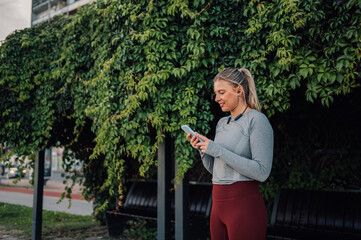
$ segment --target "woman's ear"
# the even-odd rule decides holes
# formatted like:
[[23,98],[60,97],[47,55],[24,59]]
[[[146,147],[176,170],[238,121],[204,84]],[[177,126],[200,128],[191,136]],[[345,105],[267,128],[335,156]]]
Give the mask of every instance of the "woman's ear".
[[237,88],[237,92],[240,96],[243,92],[243,88],[240,86],[238,86]]

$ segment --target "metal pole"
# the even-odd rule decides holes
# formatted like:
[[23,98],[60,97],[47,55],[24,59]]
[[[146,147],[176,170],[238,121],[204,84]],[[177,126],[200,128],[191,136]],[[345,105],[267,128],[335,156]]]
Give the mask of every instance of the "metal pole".
[[33,8],[34,0],[32,0],[31,3],[31,10],[30,23],[31,25],[29,26],[33,26],[34,17]]
[[48,23],[50,23],[51,15],[50,10],[51,12],[51,7],[50,0],[48,0]]
[[[189,178],[187,172],[184,177],[181,181],[179,185],[176,186],[175,191],[175,239],[178,240],[186,240],[190,239],[189,236]],[[177,162],[176,164],[176,172],[177,170]]]
[[166,135],[163,141],[158,148],[158,164],[157,197],[157,240],[169,240],[170,238],[170,181],[171,183],[170,174],[171,170],[170,168],[171,164],[170,147],[170,138]]
[[43,196],[44,174],[44,158],[45,154],[44,150],[38,152],[38,155],[35,162],[34,188],[33,203],[32,227],[32,232],[31,239],[34,240],[41,240],[42,220],[42,216]]

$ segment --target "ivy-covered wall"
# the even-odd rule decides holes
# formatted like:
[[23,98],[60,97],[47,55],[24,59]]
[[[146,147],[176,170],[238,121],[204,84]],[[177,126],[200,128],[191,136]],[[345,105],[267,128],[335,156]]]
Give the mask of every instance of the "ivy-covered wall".
[[[141,1],[100,0],[84,7],[74,16],[57,18],[50,24],[46,23],[16,32],[8,37],[0,47],[0,101],[1,116],[0,143],[11,147],[19,156],[30,155],[46,146],[61,145],[84,161],[86,194],[87,198],[96,197],[96,214],[101,213],[114,198],[122,197],[123,184],[128,174],[126,170],[136,166],[141,176],[147,177],[156,163],[157,146],[167,132],[171,134],[175,144],[175,157],[179,165],[179,178],[192,167],[197,157],[180,129],[181,124],[187,124],[203,134],[210,134],[218,115],[213,104],[212,78],[221,69],[228,66],[249,68],[254,75],[263,110],[271,119],[291,108],[291,96],[296,91],[301,91],[301,100],[329,107],[337,96],[346,95],[360,86],[361,32],[361,2],[354,0],[344,1],[284,0],[262,1],[187,1],[183,0],[163,1]],[[269,187],[264,186],[263,191],[267,199],[271,199],[277,186],[271,178]]]

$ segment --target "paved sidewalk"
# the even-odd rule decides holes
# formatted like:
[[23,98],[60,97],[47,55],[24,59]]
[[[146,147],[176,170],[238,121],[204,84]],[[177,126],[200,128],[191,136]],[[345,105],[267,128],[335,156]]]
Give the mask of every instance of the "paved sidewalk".
[[[43,195],[43,209],[47,210],[67,212],[68,213],[82,215],[91,215],[93,212],[92,206],[92,202],[85,201],[81,193],[80,185],[76,185],[73,187],[71,196],[72,198],[70,208],[69,207],[69,200],[65,198],[61,203],[57,204],[58,200],[60,199],[61,195],[64,191],[65,186],[62,181],[48,180],[44,186]],[[12,179],[0,178],[0,202],[3,202],[31,207],[33,206],[33,186],[29,184],[29,179],[24,179],[20,181],[16,184],[14,184]]]
[[[0,178],[0,191],[20,192],[21,193],[33,194],[33,186],[30,184],[28,179],[23,179],[15,184],[14,182],[13,184],[14,179],[8,179],[4,177]],[[48,180],[44,186],[44,196],[60,197],[63,192],[65,191],[65,187],[66,185],[61,181],[52,180]],[[78,184],[77,184],[73,186],[71,197],[72,195],[72,199],[83,200],[82,192]],[[70,188],[70,181],[68,185]]]

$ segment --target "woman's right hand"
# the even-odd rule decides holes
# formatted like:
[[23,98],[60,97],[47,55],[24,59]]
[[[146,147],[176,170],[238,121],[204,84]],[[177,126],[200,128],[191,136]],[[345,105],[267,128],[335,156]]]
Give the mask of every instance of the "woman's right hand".
[[197,149],[196,145],[199,141],[199,139],[195,136],[191,137],[191,134],[189,134],[185,137],[189,140],[190,140],[190,142],[192,146],[192,147]]

